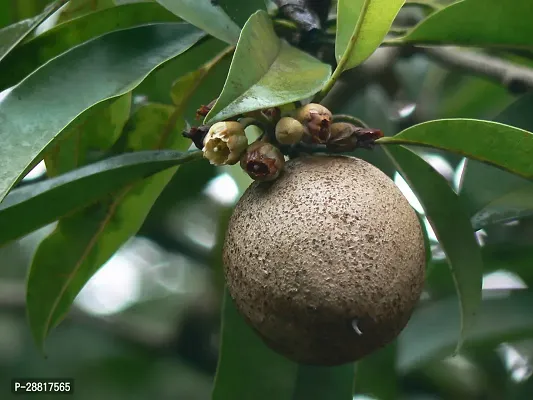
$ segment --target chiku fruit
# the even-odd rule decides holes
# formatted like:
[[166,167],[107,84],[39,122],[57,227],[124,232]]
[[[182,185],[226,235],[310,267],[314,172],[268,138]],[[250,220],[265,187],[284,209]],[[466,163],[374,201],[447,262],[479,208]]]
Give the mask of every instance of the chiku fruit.
[[406,325],[422,291],[424,281],[425,251],[423,236],[417,215],[391,180],[377,168],[359,159],[340,156],[305,156],[287,162],[285,171],[274,182],[254,182],[246,191],[238,203],[231,218],[224,245],[224,264],[228,289],[239,311],[270,348],[297,362],[320,365],[336,365],[357,360],[392,341]]

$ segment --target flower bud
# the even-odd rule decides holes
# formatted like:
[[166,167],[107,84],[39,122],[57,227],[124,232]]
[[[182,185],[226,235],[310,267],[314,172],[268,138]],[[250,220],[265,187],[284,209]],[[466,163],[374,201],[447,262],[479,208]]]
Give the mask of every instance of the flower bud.
[[289,145],[294,144],[300,142],[305,131],[304,126],[297,120],[293,118],[289,117],[285,117],[280,119],[275,128],[275,135],[278,142],[282,144]]
[[281,111],[279,107],[272,107],[263,110],[263,114],[274,122],[277,121],[281,118]]
[[269,143],[261,141],[256,141],[248,147],[246,152],[241,159],[240,164],[242,168],[252,179],[260,181],[270,181],[277,178],[285,165],[285,159],[279,149],[273,145]]
[[330,134],[330,139],[326,144],[326,148],[331,151],[341,152],[352,151],[358,148],[372,149],[376,140],[384,135],[380,130],[367,128],[358,127],[352,124],[343,122],[336,122],[331,125]]
[[313,143],[317,143],[321,144],[327,142],[330,136],[330,128],[332,116],[331,112],[325,107],[316,103],[310,103],[297,110],[295,118],[305,126],[309,137],[308,139]]
[[183,136],[192,140],[195,145],[198,149],[202,150],[204,146],[204,140],[210,128],[208,125],[201,125],[197,127],[191,127],[183,132]]
[[226,122],[216,122],[210,129],[204,139],[203,156],[210,161],[211,164],[219,166],[236,164],[239,160],[242,154],[246,149],[248,145],[248,141],[245,135],[244,129],[240,122],[228,121]]
[[203,118],[206,117],[209,112],[215,104],[218,99],[219,98],[216,98],[209,103],[210,104],[205,105],[201,105],[200,108],[197,109],[196,114],[196,119],[198,120]]
[[355,131],[362,129],[357,127],[352,124],[343,122],[336,122],[331,125],[330,132],[330,138],[326,145],[327,149],[331,151],[350,151],[354,150],[357,146],[358,139]]

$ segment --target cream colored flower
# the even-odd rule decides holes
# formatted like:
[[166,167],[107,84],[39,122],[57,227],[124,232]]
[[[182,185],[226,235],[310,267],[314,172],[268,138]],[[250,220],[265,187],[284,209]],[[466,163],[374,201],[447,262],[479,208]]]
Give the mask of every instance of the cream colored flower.
[[226,165],[232,165],[237,163],[248,146],[248,141],[245,135],[244,129],[240,122],[228,121],[226,122],[220,122],[216,123],[212,126],[204,139],[203,156],[210,161],[210,163],[217,166]]

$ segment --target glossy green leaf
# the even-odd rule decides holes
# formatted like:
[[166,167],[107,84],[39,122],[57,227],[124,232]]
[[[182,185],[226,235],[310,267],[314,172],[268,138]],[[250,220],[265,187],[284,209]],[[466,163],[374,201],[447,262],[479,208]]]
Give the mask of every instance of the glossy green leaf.
[[245,24],[249,17],[254,13],[259,10],[266,10],[265,1],[263,0],[248,0],[244,1],[226,0],[218,0],[218,3],[222,9],[226,12],[227,15],[241,27]]
[[156,3],[134,3],[115,7],[92,13],[58,25],[53,28],[15,48],[5,59],[1,66],[2,74],[0,74],[0,91],[17,83],[41,65],[65,51],[95,37],[112,31],[150,23],[163,22],[178,22],[179,18]]
[[163,151],[147,151],[124,154],[91,164],[76,170],[45,181],[29,185],[13,190],[0,205],[0,226],[6,226],[10,228],[0,230],[0,246],[8,242],[21,237],[33,231],[93,202],[122,187],[136,183],[156,173],[175,166],[201,157],[201,152],[187,153],[182,153],[170,150]]
[[457,346],[459,350],[462,340],[470,328],[475,325],[475,317],[481,298],[483,264],[480,250],[475,238],[468,216],[462,208],[458,198],[446,180],[428,164],[411,151],[401,146],[391,146],[385,150],[420,201],[425,211],[427,217],[448,259],[454,279],[461,310],[461,330]]
[[[40,245],[35,254],[27,282],[27,307],[31,330],[35,341],[41,348],[48,333],[64,318],[76,296],[93,274],[133,235],[138,231],[156,200],[175,173],[178,167],[174,167],[142,181],[117,190],[112,194],[85,208],[60,220],[58,226]],[[138,109],[129,122],[120,143],[123,151],[134,151],[165,148],[176,150],[186,150],[191,142],[180,134],[185,126],[183,119],[175,120],[181,115],[182,109],[158,104],[148,104]],[[183,90],[183,97],[187,99],[198,84],[194,81],[188,91]]]
[[64,4],[65,4],[66,0],[58,0],[47,7],[41,15],[33,18],[24,20],[8,26],[0,30],[0,61],[21,42],[38,26],[47,18]]
[[491,201],[483,208],[472,217],[472,224],[475,229],[481,229],[491,225],[508,222],[512,220],[529,217],[533,216],[533,186],[529,185],[524,185],[523,187],[503,195]]
[[64,129],[65,133],[63,138],[55,142],[45,156],[47,175],[53,177],[85,165],[103,156],[118,139],[130,114],[132,97],[130,92],[109,102],[103,102],[83,113]]
[[531,160],[533,156],[533,133],[511,126],[489,121],[466,119],[444,119],[426,122],[408,128],[393,137],[380,138],[377,142],[384,144],[400,144],[426,146],[448,151],[490,164],[528,179],[533,179],[533,164]]
[[155,68],[185,51],[203,36],[202,32],[187,24],[176,23],[145,26],[114,32],[91,41],[57,57],[41,67],[14,88],[4,99],[0,106],[0,201],[7,193],[42,157],[44,151],[58,138],[65,127],[82,112],[97,103],[129,92],[143,80]]
[[443,44],[451,44],[465,46],[486,46],[521,48],[533,49],[533,43],[530,39],[533,35],[533,25],[530,18],[532,12],[530,0],[464,0],[455,3],[429,16],[404,37],[396,40],[405,43]]
[[339,0],[337,8],[337,28],[335,46],[335,53],[337,61],[340,62],[341,58],[347,59],[344,70],[352,68],[360,64],[370,56],[379,46],[388,32],[396,16],[405,2],[405,0]]
[[[145,79],[141,85],[135,89],[134,94],[142,95],[152,102],[157,102],[167,104],[171,104],[172,100],[169,88],[174,84],[177,78],[192,72],[196,70],[206,63],[209,62],[227,47],[227,44],[212,37],[206,37],[177,59],[171,61]],[[199,89],[194,94],[187,107],[187,111],[185,115],[187,121],[192,122],[196,117],[196,111],[201,104],[207,104],[219,95],[228,71],[231,57],[228,57],[215,66],[216,73],[210,73],[201,84]]]
[[210,0],[157,0],[157,2],[178,16],[201,29],[207,33],[227,43],[234,44],[239,40],[240,28],[224,11],[217,3]]
[[[398,339],[398,367],[400,371],[405,373],[424,366],[424,364],[432,360],[439,360],[449,355],[454,348],[459,330],[459,324],[457,318],[457,298],[447,298],[442,300],[424,304],[416,310],[407,326]],[[515,290],[511,292],[494,290],[488,292],[481,304],[476,323],[468,333],[465,339],[465,347],[482,344],[491,345],[496,345],[502,342],[533,337],[533,313],[531,313],[531,305],[533,301],[533,293],[528,290]]]
[[91,13],[97,12],[106,9],[111,8],[115,6],[114,0],[70,0],[66,6],[66,7],[62,9],[58,19],[57,23],[62,23],[66,21],[81,17]]
[[[462,177],[462,183],[459,193],[461,200],[472,216],[472,222],[475,228],[481,228],[488,225],[506,221],[511,219],[525,217],[533,215],[533,182],[485,164],[468,159]],[[496,117],[495,121],[511,125],[529,131],[533,131],[533,115],[530,111],[533,106],[533,95],[529,94],[520,98]]]
[[268,14],[263,11],[258,11],[249,18],[242,31],[223,90],[215,105],[206,117],[206,122],[210,123],[223,120],[242,113],[259,109],[276,106],[307,98],[320,90],[332,72],[330,66],[295,48],[278,38],[274,31]]

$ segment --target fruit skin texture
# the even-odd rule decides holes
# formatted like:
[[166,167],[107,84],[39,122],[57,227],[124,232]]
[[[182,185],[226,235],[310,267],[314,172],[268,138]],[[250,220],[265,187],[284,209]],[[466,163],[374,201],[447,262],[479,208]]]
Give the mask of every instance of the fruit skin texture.
[[[255,182],[247,189],[234,210],[226,235],[223,254],[227,287],[238,310],[269,347],[295,361],[315,365],[337,365],[357,360],[392,341],[405,326],[422,292],[426,258],[423,236],[417,215],[391,180],[377,168],[359,159],[341,156],[305,156],[287,162],[284,172],[274,182]],[[362,335],[358,334],[351,323],[355,318]]]

